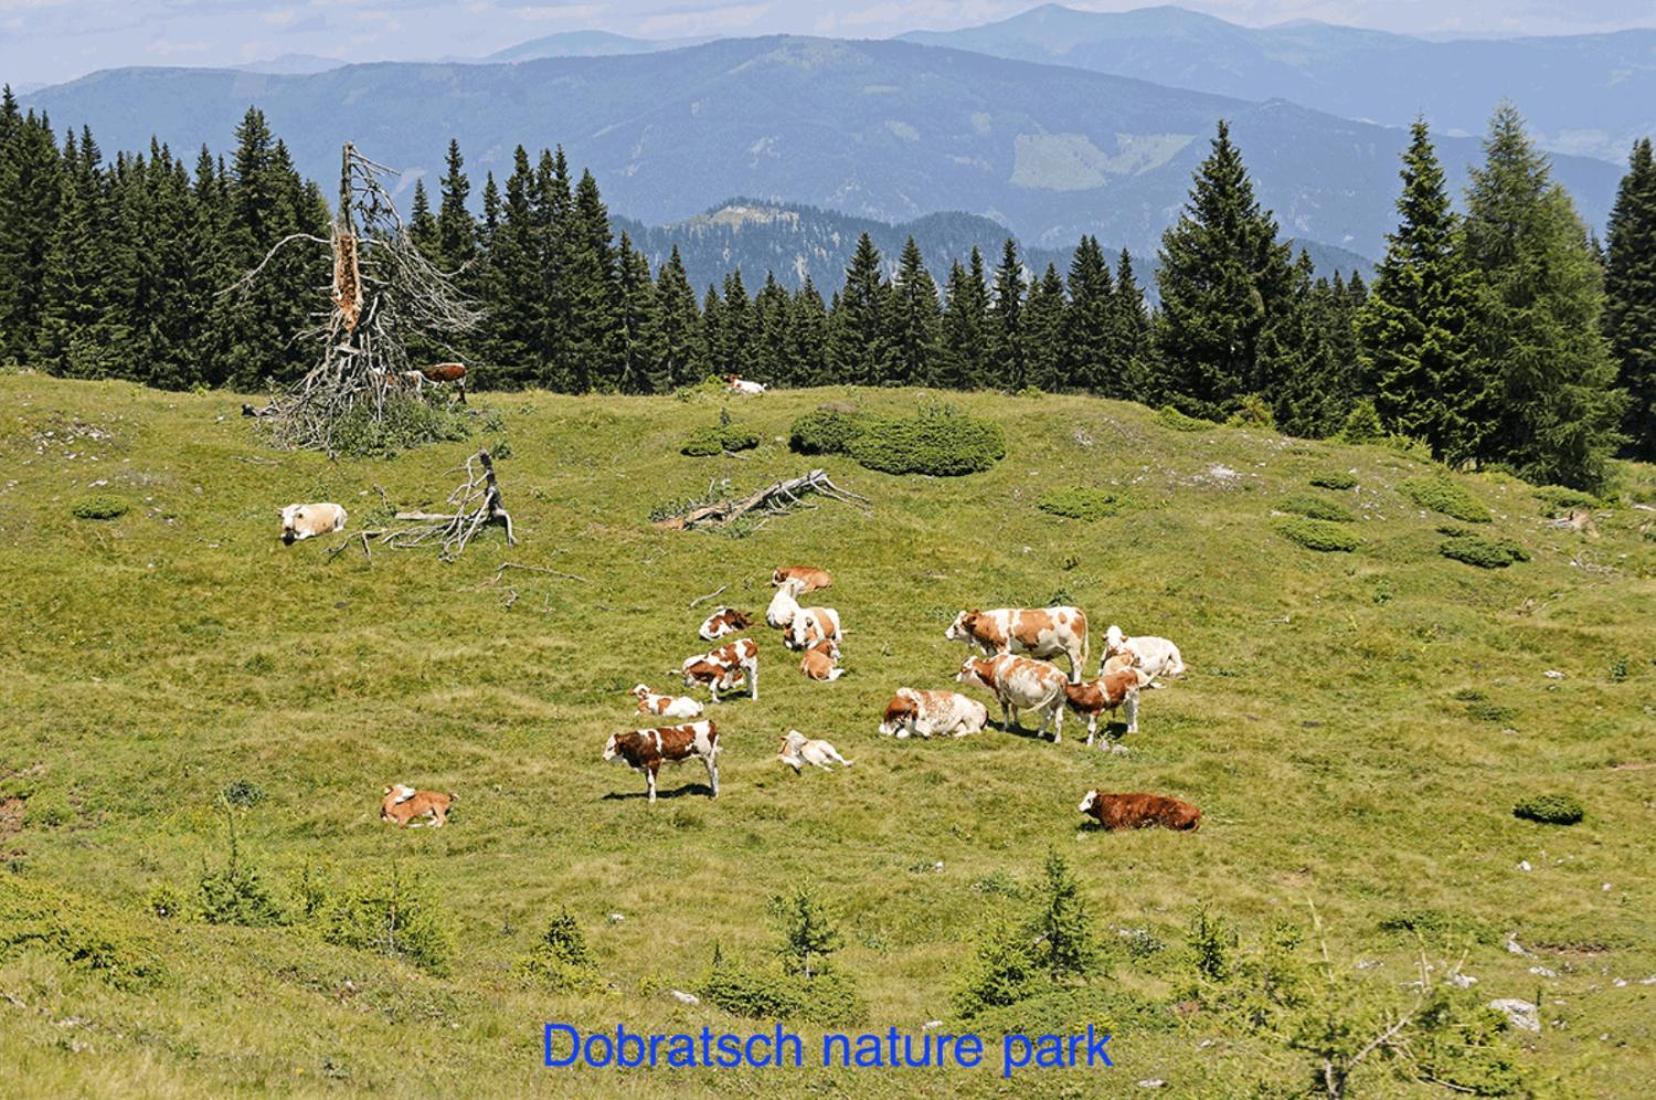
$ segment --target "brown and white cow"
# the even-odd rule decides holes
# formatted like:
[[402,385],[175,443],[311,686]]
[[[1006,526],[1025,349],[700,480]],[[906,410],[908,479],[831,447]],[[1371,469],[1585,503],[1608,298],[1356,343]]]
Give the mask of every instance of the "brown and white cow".
[[[1104,651],[1101,658],[1101,671],[1109,669],[1114,662],[1120,668],[1119,662],[1125,659],[1133,666],[1141,669],[1154,678],[1176,678],[1184,673],[1185,667],[1178,647],[1168,639],[1154,636],[1126,637],[1120,627],[1112,623],[1107,630]],[[1153,683],[1153,687],[1162,687],[1162,683]]]
[[681,763],[693,758],[700,759],[707,768],[712,797],[716,798],[718,793],[718,775],[716,759],[719,748],[717,727],[711,720],[705,720],[686,724],[613,733],[605,744],[602,757],[604,761],[621,763],[646,774],[649,803],[656,801],[657,773],[663,763]]
[[637,700],[637,709],[641,713],[670,718],[696,718],[701,716],[703,712],[702,704],[693,698],[686,696],[677,697],[654,693],[647,685],[639,684],[634,687],[631,693]]
[[681,670],[687,687],[702,684],[708,687],[712,701],[718,703],[720,690],[731,692],[742,679],[746,678],[751,699],[758,699],[758,644],[749,638],[742,638],[701,655],[688,658],[682,663]]
[[981,732],[988,723],[988,710],[982,703],[956,692],[919,690],[901,686],[886,705],[878,732],[904,739],[912,735],[929,738],[935,734],[959,737]]
[[832,576],[826,571],[818,568],[806,566],[777,567],[773,572],[771,580],[772,587],[779,587],[788,579],[796,579],[802,582],[800,593],[829,588],[833,582]]
[[1003,609],[961,611],[944,634],[947,639],[975,645],[986,655],[1026,654],[1036,657],[1068,656],[1071,667],[1069,680],[1078,682],[1090,651],[1087,618],[1079,608],[1055,606],[1043,609]]
[[1041,714],[1038,736],[1052,726],[1054,743],[1061,741],[1061,727],[1068,682],[1062,671],[1050,663],[1008,654],[994,657],[967,658],[956,677],[958,682],[979,684],[992,692],[1002,707],[1004,729],[1013,729],[1016,714],[1027,709]]
[[457,362],[444,362],[420,368],[420,372],[425,380],[435,384],[456,384],[459,400],[463,405],[466,401],[465,381],[468,373],[465,365]]
[[824,640],[837,643],[843,640],[840,617],[836,609],[824,607],[803,607],[793,616],[785,638],[786,644],[793,649],[804,649]]
[[445,825],[450,806],[458,799],[454,794],[421,790],[402,784],[396,784],[384,788],[380,818],[383,822],[395,822],[399,827],[406,828],[417,819],[428,820],[433,828]]
[[763,395],[766,391],[766,386],[762,383],[745,380],[738,374],[729,374],[723,377],[729,392],[750,396]]
[[283,543],[288,544],[324,534],[344,530],[348,514],[343,507],[334,503],[314,503],[310,504],[290,504],[280,509],[282,525],[281,534]]
[[722,606],[715,609],[704,621],[698,629],[698,635],[705,640],[712,641],[746,630],[751,626],[751,619],[748,613]]
[[1152,678],[1140,669],[1129,667],[1105,673],[1095,680],[1065,685],[1066,706],[1072,711],[1087,718],[1088,724],[1087,746],[1093,745],[1100,714],[1107,712],[1113,717],[1117,709],[1124,707],[1128,733],[1138,732],[1137,717],[1140,689],[1150,684]]
[[832,682],[844,674],[844,670],[837,666],[842,655],[837,643],[830,639],[822,639],[807,648],[804,653],[800,664],[801,672],[809,679],[819,681]]
[[1091,816],[1106,829],[1141,828],[1155,826],[1184,831],[1199,829],[1201,811],[1192,804],[1166,796],[1144,793],[1109,793],[1093,790],[1088,792],[1079,805],[1078,812]]
[[797,598],[803,591],[804,581],[797,578],[786,578],[781,583],[767,608],[766,615],[766,625],[784,630],[786,639],[794,618],[800,609]]

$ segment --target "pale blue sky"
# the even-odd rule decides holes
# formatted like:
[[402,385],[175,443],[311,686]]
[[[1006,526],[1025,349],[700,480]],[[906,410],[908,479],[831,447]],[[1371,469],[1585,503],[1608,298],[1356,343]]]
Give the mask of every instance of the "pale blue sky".
[[[792,32],[879,38],[914,29],[950,29],[1003,18],[1035,5],[1028,0],[624,0],[42,0],[0,0],[0,82],[29,85],[62,81],[102,68],[130,65],[237,65],[294,53],[368,61],[480,56],[525,40],[560,31],[599,29],[652,38]],[[1253,26],[1302,18],[1421,34],[1561,34],[1656,26],[1656,0],[1190,0],[1182,5]],[[1070,7],[1118,11],[1144,5],[1144,0],[1071,0]]]

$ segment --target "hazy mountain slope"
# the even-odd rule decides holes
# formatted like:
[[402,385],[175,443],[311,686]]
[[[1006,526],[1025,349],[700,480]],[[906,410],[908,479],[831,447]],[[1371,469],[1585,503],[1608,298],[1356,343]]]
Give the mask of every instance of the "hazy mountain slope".
[[[551,59],[510,65],[376,64],[292,77],[181,69],[133,69],[104,72],[24,98],[62,125],[90,123],[105,149],[143,147],[153,132],[185,151],[204,142],[228,150],[235,125],[250,103],[262,106],[305,172],[323,181],[336,174],[339,143],[348,138],[385,164],[435,173],[448,137],[458,136],[473,173],[509,171],[513,146],[563,143],[573,164],[592,167],[612,208],[653,224],[684,219],[734,194],[814,205],[892,222],[953,209],[995,218],[1031,245],[1068,248],[1082,231],[1145,252],[1176,216],[1218,118],[1229,117],[1266,203],[1277,211],[1286,232],[1377,256],[1393,223],[1397,157],[1405,132],[1341,119],[1281,102],[1256,104],[1058,66],[1045,66],[905,43],[774,37],[720,42],[648,55]],[[1616,167],[1588,159],[1558,158],[1557,171],[1593,224],[1602,224],[1618,178]],[[1440,150],[1456,185],[1482,153],[1475,139],[1443,139]]]
[[591,30],[562,32],[540,37],[497,51],[482,60],[492,62],[517,62],[554,57],[587,57],[651,53],[703,43],[707,38],[685,38],[668,40],[636,38],[604,31]]
[[1123,13],[1091,13],[1050,4],[1000,22],[949,32],[914,32],[904,39],[1025,60],[1062,64],[1248,99],[1284,98],[1339,115],[1402,126],[1420,112],[1444,132],[1480,133],[1494,103],[1504,97],[1518,103],[1548,148],[1623,161],[1634,138],[1656,131],[1656,29],[1561,37],[1431,41],[1396,34],[1311,22],[1251,29],[1176,7],[1147,8]]

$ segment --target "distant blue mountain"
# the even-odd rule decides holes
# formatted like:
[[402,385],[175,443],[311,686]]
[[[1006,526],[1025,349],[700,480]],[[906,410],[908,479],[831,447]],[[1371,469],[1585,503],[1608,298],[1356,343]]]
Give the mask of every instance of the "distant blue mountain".
[[635,38],[603,31],[571,31],[552,34],[521,43],[486,56],[483,60],[489,62],[517,62],[559,57],[588,57],[643,54],[701,44],[711,40],[706,38],[686,38],[667,40]]
[[[1219,118],[1229,118],[1264,203],[1274,210],[1286,234],[1378,257],[1395,219],[1398,158],[1406,131],[1349,121],[1283,101],[1255,103],[1061,66],[1036,64],[905,42],[772,37],[721,41],[657,53],[494,64],[365,63],[300,77],[182,69],[114,69],[22,97],[27,105],[47,109],[57,126],[90,124],[105,150],[143,148],[154,133],[180,151],[230,148],[234,127],[250,104],[262,107],[303,171],[322,182],[332,178],[344,140],[412,176],[438,172],[448,138],[458,137],[473,174],[509,172],[513,147],[563,144],[573,165],[592,168],[612,209],[656,225],[684,220],[733,195],[810,205],[893,224],[948,210],[992,218],[1034,248],[1069,249],[1083,232],[1148,256],[1180,209]],[[1553,167],[1591,224],[1602,227],[1620,174],[1601,161],[1557,156]],[[1482,155],[1477,139],[1442,138],[1439,151],[1457,188]]]
[[1000,22],[950,32],[913,32],[903,39],[1022,60],[1066,65],[1250,100],[1283,99],[1346,117],[1402,126],[1423,112],[1437,131],[1481,134],[1495,103],[1510,98],[1526,116],[1545,148],[1624,162],[1635,138],[1656,133],[1656,29],[1578,36],[1429,40],[1303,20],[1264,28],[1249,28],[1176,7],[1154,7],[1119,13],[1092,13],[1049,4]]

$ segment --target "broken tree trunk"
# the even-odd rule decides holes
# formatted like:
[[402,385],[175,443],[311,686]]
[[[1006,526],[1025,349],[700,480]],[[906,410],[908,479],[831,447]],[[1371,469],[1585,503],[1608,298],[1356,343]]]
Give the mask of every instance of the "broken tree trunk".
[[681,514],[656,521],[655,526],[673,530],[725,527],[736,520],[755,511],[776,514],[798,507],[815,507],[801,498],[813,494],[842,502],[868,504],[868,499],[837,486],[822,469],[815,469],[802,476],[774,483],[743,498],[723,500],[693,507]]
[[[393,522],[404,526],[360,532],[364,552],[368,553],[367,539],[376,537],[387,547],[402,549],[440,541],[439,558],[444,561],[454,561],[475,535],[487,525],[498,524],[505,527],[508,547],[517,543],[511,516],[504,505],[492,459],[486,450],[467,458],[464,468],[466,480],[452,492],[448,500],[450,512],[402,511],[395,513]],[[359,536],[351,536],[331,548],[329,553],[338,553]]]

